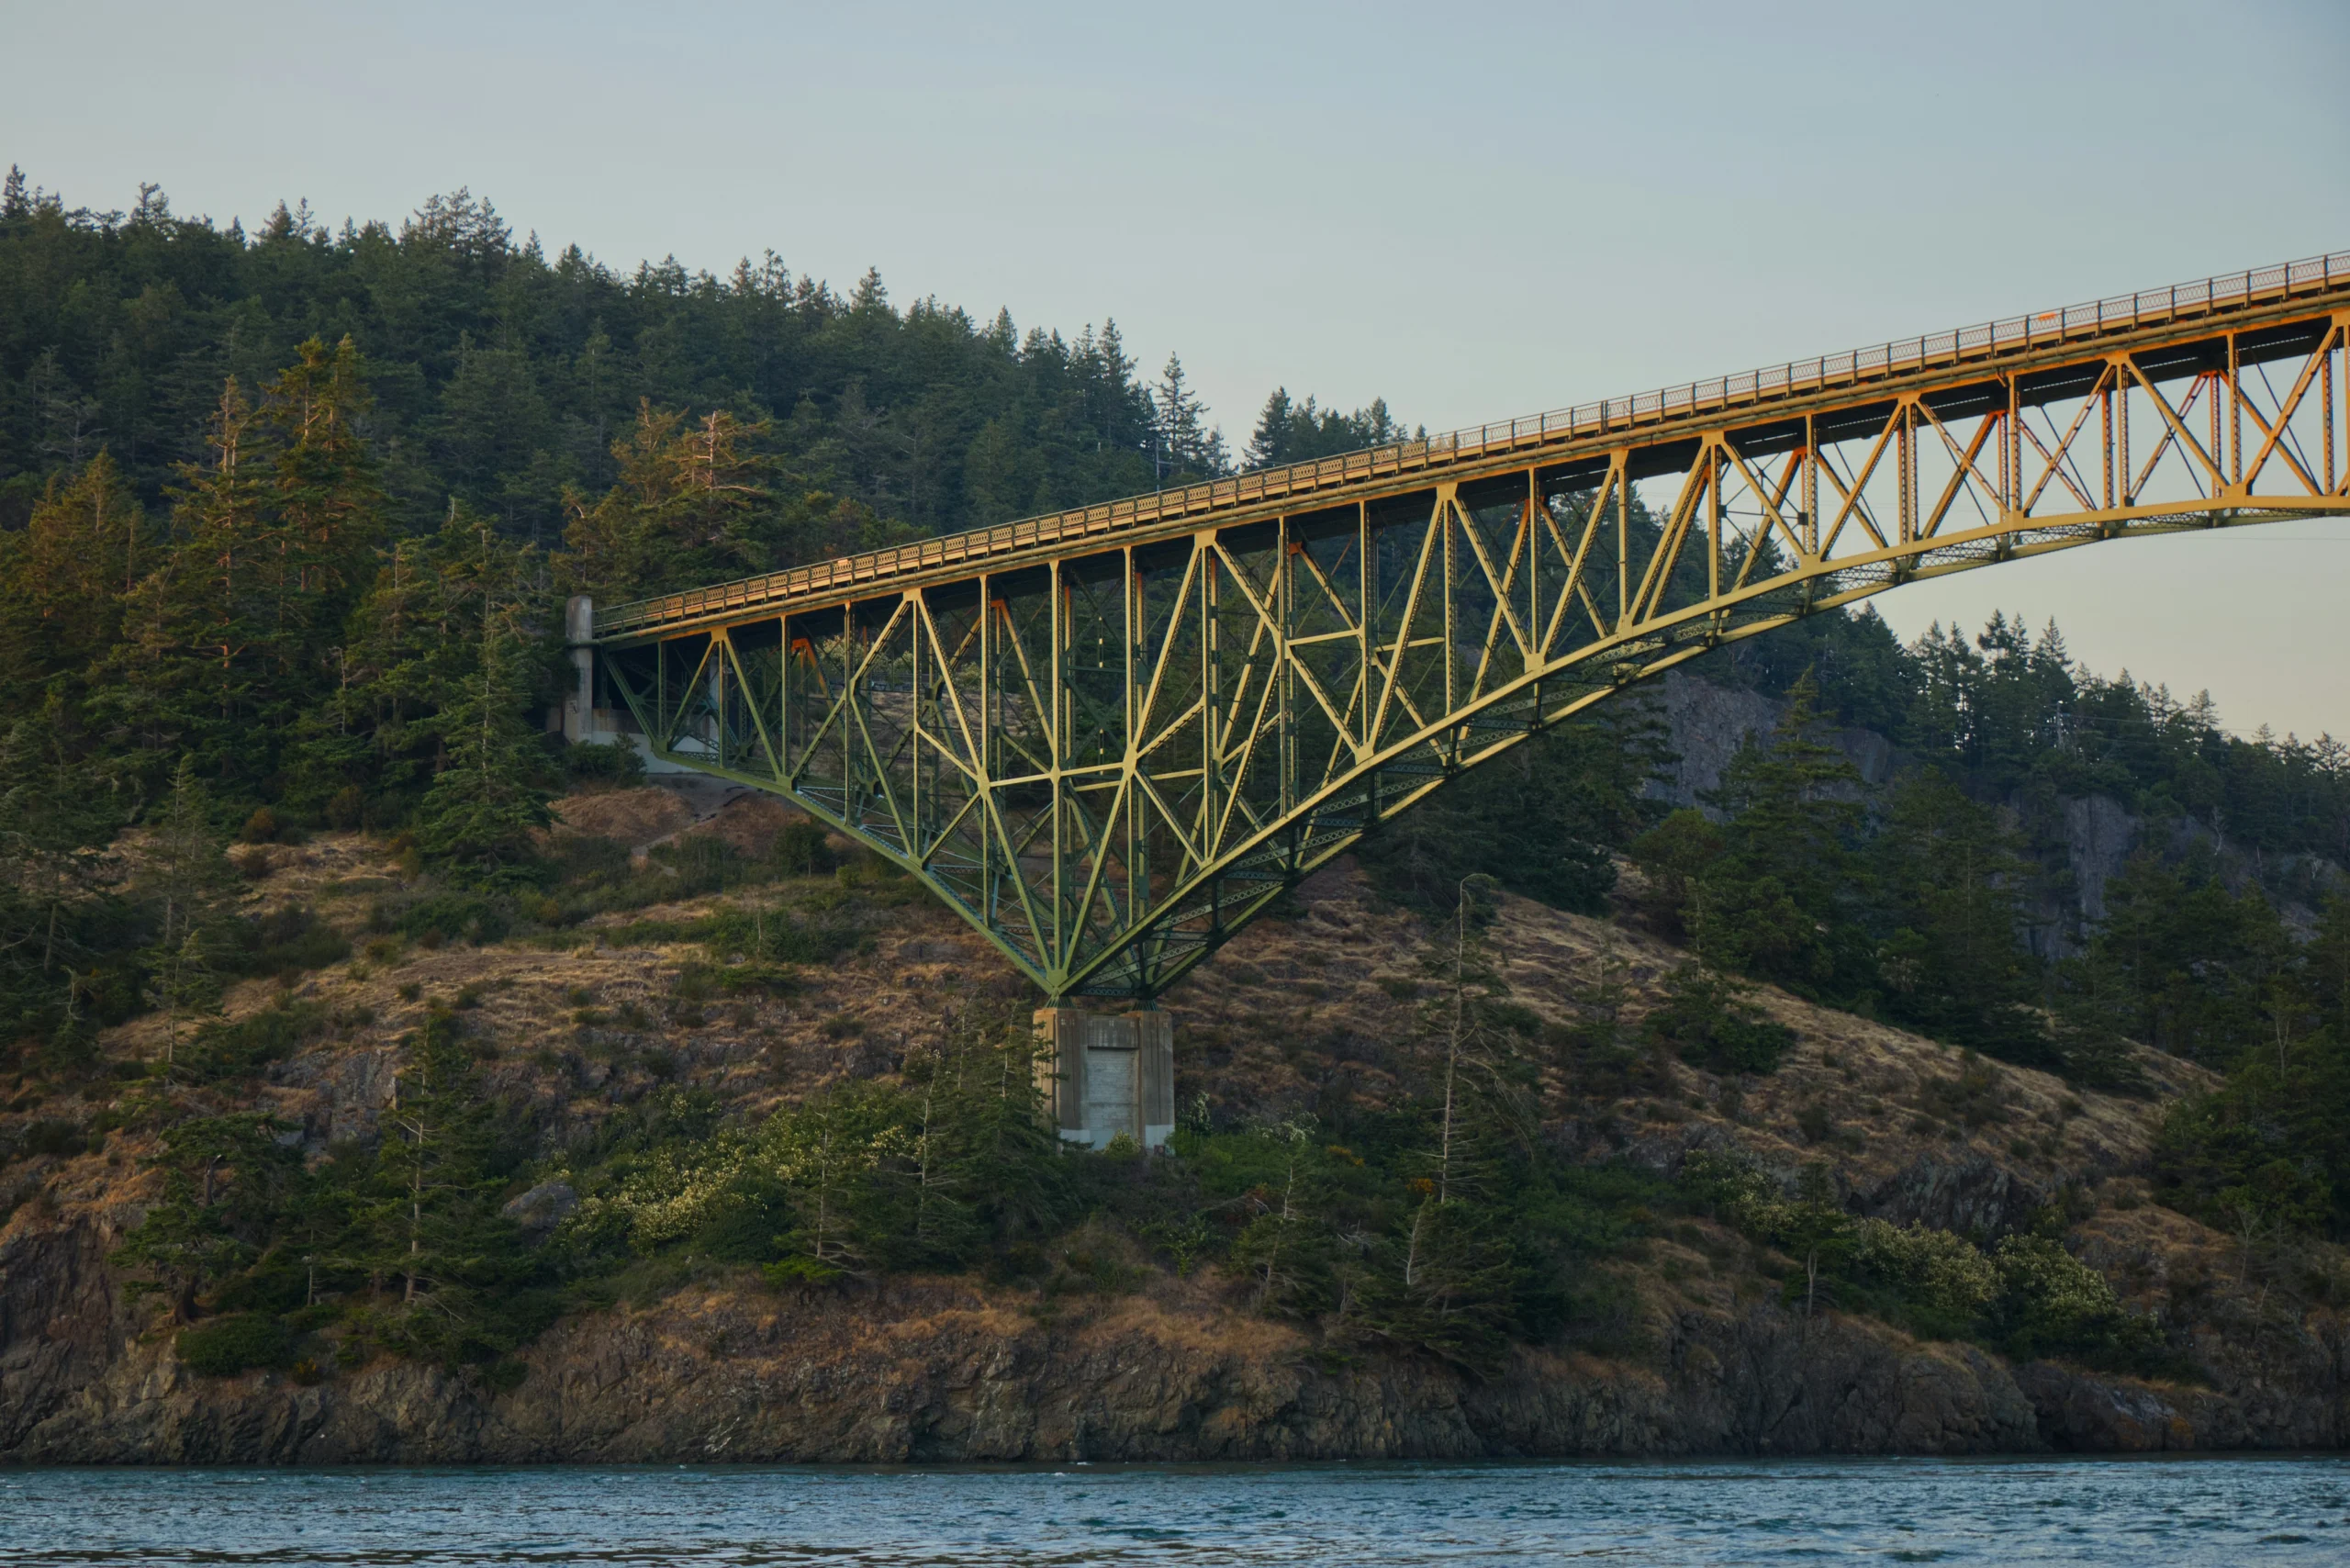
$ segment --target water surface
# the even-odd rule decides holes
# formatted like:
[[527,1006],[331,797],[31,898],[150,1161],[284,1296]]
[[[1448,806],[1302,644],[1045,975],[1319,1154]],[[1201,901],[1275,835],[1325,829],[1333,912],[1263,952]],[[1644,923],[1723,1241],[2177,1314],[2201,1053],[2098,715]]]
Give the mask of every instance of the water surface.
[[1337,1564],[1924,1562],[2234,1565],[2350,1562],[2350,1458],[2294,1457],[1228,1467],[1077,1466],[1057,1469],[532,1468],[529,1469],[0,1471],[0,1564],[127,1563],[408,1564]]

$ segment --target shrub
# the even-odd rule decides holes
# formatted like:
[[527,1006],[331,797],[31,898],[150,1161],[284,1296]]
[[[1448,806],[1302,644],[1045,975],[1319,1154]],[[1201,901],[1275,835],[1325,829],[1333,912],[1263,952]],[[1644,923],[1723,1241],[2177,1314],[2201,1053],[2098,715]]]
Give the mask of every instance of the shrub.
[[1863,1219],[1855,1227],[1852,1264],[1865,1294],[1874,1294],[1883,1315],[1927,1338],[1960,1338],[1972,1335],[2003,1288],[2000,1269],[1968,1240],[1953,1233],[1919,1224],[1901,1228],[1879,1219]]
[[308,907],[289,904],[265,913],[253,924],[251,940],[253,946],[241,966],[252,973],[285,975],[325,968],[351,956],[351,943]]
[[429,936],[443,940],[463,939],[477,944],[494,943],[507,936],[509,924],[501,910],[488,899],[472,893],[442,892],[420,900],[397,915],[393,927],[402,935],[420,939]]
[[2110,1370],[2143,1370],[2160,1360],[2164,1345],[2156,1324],[2124,1308],[2104,1277],[2047,1238],[2017,1235],[2003,1239],[1997,1252],[1997,1263],[2002,1289],[1992,1317],[1999,1347],[2015,1360],[2061,1356]]
[[324,816],[330,826],[339,830],[349,830],[358,827],[364,818],[365,805],[364,794],[356,785],[346,785],[333,793],[324,804]]
[[646,775],[643,760],[633,745],[624,741],[614,744],[586,744],[565,746],[561,755],[565,778],[573,783],[617,789],[642,785]]
[[19,1157],[46,1156],[67,1158],[83,1153],[87,1145],[84,1128],[68,1121],[47,1118],[31,1122],[17,1139],[17,1153]]
[[803,816],[789,822],[778,834],[769,851],[769,858],[785,875],[813,876],[833,869],[837,862],[822,823]]
[[256,809],[248,819],[239,835],[241,841],[248,845],[261,845],[275,842],[282,830],[279,820],[270,807],[265,805]]
[[206,1024],[178,1058],[183,1066],[199,1081],[214,1081],[250,1076],[271,1063],[287,1058],[307,1039],[324,1032],[331,1021],[329,1010],[319,1002],[281,1002],[233,1023]]
[[1961,1122],[1972,1130],[2004,1121],[2008,1114],[2008,1097],[2003,1079],[1995,1069],[1970,1052],[1964,1054],[1961,1073],[1954,1079],[1929,1079],[1920,1086],[1920,1105],[1925,1111],[1944,1120]]
[[250,1368],[273,1367],[285,1363],[290,1347],[285,1328],[275,1318],[259,1314],[232,1314],[183,1329],[175,1338],[175,1348],[182,1363],[199,1375],[219,1377],[233,1376]]
[[1750,988],[1694,962],[1681,967],[1666,980],[1666,1000],[1643,1021],[1643,1031],[1651,1040],[1673,1048],[1684,1061],[1718,1072],[1771,1073],[1796,1039],[1792,1029],[1771,1021],[1744,999]]

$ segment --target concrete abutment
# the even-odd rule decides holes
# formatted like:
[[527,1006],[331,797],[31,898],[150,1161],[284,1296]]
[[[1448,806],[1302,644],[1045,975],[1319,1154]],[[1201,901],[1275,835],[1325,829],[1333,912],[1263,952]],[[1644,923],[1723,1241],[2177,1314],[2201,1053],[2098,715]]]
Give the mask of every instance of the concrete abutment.
[[1157,1009],[1106,1015],[1069,1007],[1047,1007],[1034,1014],[1036,1034],[1045,1047],[1037,1060],[1038,1088],[1061,1140],[1101,1148],[1122,1132],[1146,1148],[1162,1146],[1174,1129],[1172,1014]]

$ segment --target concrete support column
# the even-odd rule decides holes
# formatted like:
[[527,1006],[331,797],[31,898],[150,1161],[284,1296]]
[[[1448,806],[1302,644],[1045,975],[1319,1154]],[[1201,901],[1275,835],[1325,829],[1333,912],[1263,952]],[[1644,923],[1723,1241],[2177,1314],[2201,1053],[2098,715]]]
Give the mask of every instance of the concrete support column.
[[1140,1012],[1118,1015],[1095,1014],[1074,1007],[1038,1009],[1033,1020],[1043,1047],[1036,1063],[1038,1088],[1048,1117],[1062,1140],[1092,1148],[1102,1148],[1122,1133],[1147,1148],[1162,1146],[1173,1130],[1172,1018],[1163,1012]]
[[574,674],[573,689],[566,698],[563,711],[563,732],[568,744],[580,744],[597,737],[597,726],[593,705],[594,653],[588,644],[593,635],[593,605],[589,595],[571,596],[565,606],[565,631]]
[[1038,1091],[1048,1118],[1063,1140],[1091,1144],[1085,1115],[1085,1025],[1088,1016],[1080,1009],[1047,1008],[1035,1011],[1033,1021],[1042,1047],[1035,1065]]
[[1137,1047],[1138,1117],[1142,1125],[1141,1140],[1146,1148],[1163,1147],[1174,1129],[1175,1107],[1172,1051],[1173,1022],[1170,1013],[1154,1010],[1127,1014],[1134,1026]]

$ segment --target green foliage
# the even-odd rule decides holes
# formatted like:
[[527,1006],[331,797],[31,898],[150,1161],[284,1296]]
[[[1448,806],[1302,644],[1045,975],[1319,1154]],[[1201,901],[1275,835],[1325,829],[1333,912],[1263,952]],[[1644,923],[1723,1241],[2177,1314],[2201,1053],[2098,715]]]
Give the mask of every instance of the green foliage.
[[1996,1254],[2001,1290],[1989,1307],[1990,1334],[2004,1352],[2016,1359],[2060,1358],[2114,1371],[2150,1371],[2163,1361],[2163,1338],[2154,1321],[2125,1310],[2104,1277],[2066,1252],[2054,1239],[2016,1234],[2001,1240]]
[[1886,1011],[1893,1019],[1937,1038],[2032,1067],[2060,1065],[2035,1002],[2039,975],[2017,939],[2022,922],[2020,891],[2031,873],[2018,839],[1991,808],[1970,800],[1942,773],[1930,769],[1905,778],[1890,793],[1881,826],[1871,846],[1880,926],[1890,928],[1874,958]]
[[2174,868],[2142,852],[2106,884],[2109,914],[2081,958],[2059,970],[2058,1005],[2077,1031],[2132,1038],[2214,1068],[2225,1068],[2245,1051],[2293,1032],[2294,970],[2303,959],[2273,906],[2255,889],[2231,894],[2209,859],[2199,856]]
[[250,1077],[274,1062],[289,1058],[299,1046],[325,1030],[329,1010],[321,1003],[284,1000],[234,1023],[214,1020],[200,1025],[178,1058],[179,1074],[196,1082],[212,1082]]
[[146,1273],[146,1286],[167,1294],[177,1316],[194,1316],[199,1293],[234,1278],[263,1258],[289,1203],[300,1190],[306,1174],[297,1150],[282,1138],[298,1128],[263,1112],[186,1118],[165,1127],[162,1136],[163,1199],[150,1207],[140,1224],[127,1234],[114,1261]]
[[1394,420],[1382,398],[1349,414],[1319,407],[1312,396],[1295,401],[1283,386],[1268,396],[1242,459],[1244,468],[1255,469],[1304,462],[1325,456],[1389,444],[1409,438],[1409,433]]
[[1796,1037],[1790,1028],[1770,1020],[1744,998],[1751,989],[1694,962],[1675,969],[1665,980],[1664,1000],[1643,1019],[1642,1031],[1651,1041],[1674,1050],[1684,1060],[1716,1073],[1773,1073]]
[[538,735],[521,720],[528,684],[521,671],[525,661],[515,627],[485,624],[476,674],[442,710],[442,728],[449,747],[447,764],[434,777],[417,812],[415,833],[420,846],[437,861],[466,881],[490,886],[513,886],[533,879],[529,865],[535,858],[532,834],[551,822],[548,757]]
[[55,1118],[43,1118],[23,1125],[10,1141],[8,1152],[1,1160],[44,1156],[69,1159],[84,1151],[88,1145],[84,1129],[72,1122]]
[[239,947],[228,961],[241,972],[285,976],[321,969],[350,957],[350,942],[307,906],[288,903],[248,918],[241,924]]
[[432,892],[402,909],[388,919],[388,928],[408,937],[467,941],[477,945],[501,941],[510,930],[510,916],[502,902],[478,893],[457,891]]
[[[484,1094],[453,1015],[436,1012],[408,1045],[408,1058],[376,1146],[339,1146],[315,1165],[305,1159],[298,1126],[259,1112],[181,1117],[162,1128],[163,1194],[125,1237],[114,1260],[140,1275],[137,1288],[162,1294],[183,1322],[214,1312],[181,1337],[182,1356],[198,1370],[222,1376],[250,1365],[283,1365],[305,1333],[336,1323],[347,1351],[372,1346],[454,1364],[495,1361],[551,1322],[564,1299],[543,1258],[525,1248],[498,1202],[520,1165],[508,1116]],[[241,1071],[324,1023],[315,1006],[296,1002],[198,1036],[187,1070],[219,1060]]]
[[[1910,649],[1897,651],[1899,714],[1871,722],[1897,743],[1945,770],[1975,798],[2022,801],[2031,830],[2053,839],[2062,826],[2061,801],[2101,792],[2151,819],[2192,817],[2242,846],[2280,855],[2314,854],[2350,863],[2350,757],[2339,741],[2230,735],[2207,693],[2181,702],[2165,689],[2097,678],[2075,666],[2053,623],[2034,640],[2019,621],[1998,614],[1972,643],[1956,628],[1934,627]],[[1843,702],[1849,689],[1841,674],[1822,666],[1829,700]]]
[[1881,1220],[1852,1217],[1833,1200],[1821,1168],[1812,1167],[1793,1196],[1738,1157],[1703,1151],[1690,1155],[1684,1180],[1692,1195],[1741,1231],[1790,1253],[1799,1265],[1785,1288],[1809,1313],[1830,1305],[1870,1313],[1927,1338],[1975,1339],[2016,1360],[2059,1359],[2109,1371],[2145,1374],[2177,1369],[2156,1321],[2127,1310],[2102,1275],[2067,1252],[2056,1239],[2040,1234],[2009,1234],[1987,1252],[1960,1235],[1919,1225],[1899,1228]]
[[585,1196],[563,1239],[578,1266],[593,1271],[683,1248],[730,1262],[762,1264],[778,1283],[811,1284],[901,1269],[961,1269],[1035,1242],[1068,1218],[1065,1166],[1040,1114],[1031,1037],[1006,1019],[975,1014],[957,1022],[945,1048],[908,1062],[903,1081],[840,1083],[753,1126],[712,1126],[707,1110],[683,1091],[663,1091],[647,1123],[596,1164],[573,1172]]
[[107,890],[101,854],[130,813],[121,792],[109,789],[100,768],[75,754],[60,700],[52,696],[36,713],[14,721],[0,735],[0,1042],[13,1036],[82,1036],[95,1024],[117,1021],[119,1009],[89,1005],[125,986],[107,987],[98,971],[120,961],[128,913],[123,901]]
[[230,1377],[250,1369],[283,1367],[291,1358],[291,1338],[281,1320],[267,1315],[240,1313],[211,1319],[179,1331],[173,1341],[180,1362],[200,1376]]
[[224,857],[225,840],[212,823],[212,801],[196,775],[193,757],[183,756],[174,773],[171,792],[150,836],[142,890],[160,915],[154,940],[143,956],[150,978],[146,1002],[164,1014],[166,1021],[165,1068],[172,1067],[185,1026],[217,1014],[222,986],[218,971],[228,952],[231,874]]
[[1790,690],[1788,707],[1766,745],[1750,738],[1734,756],[1707,802],[1723,819],[1717,823],[1694,811],[1676,812],[1632,844],[1631,853],[1648,879],[1646,902],[1651,922],[1715,967],[1768,980],[1806,995],[1836,1000],[1864,992],[1874,977],[1865,933],[1869,914],[1861,848],[1863,816],[1858,776],[1838,749],[1817,737],[1816,689],[1807,677]]
[[575,745],[565,748],[560,759],[565,778],[575,790],[603,787],[625,789],[642,786],[647,775],[643,756],[632,745],[621,744]]
[[386,1285],[364,1327],[369,1338],[405,1353],[456,1363],[491,1360],[526,1341],[556,1310],[556,1300],[538,1286],[536,1260],[522,1249],[498,1200],[519,1161],[498,1106],[483,1095],[455,1015],[434,1009],[413,1042],[372,1169],[355,1186],[349,1261]]
[[1719,853],[1697,871],[1684,920],[1697,955],[1709,962],[1817,996],[1850,993],[1865,962],[1851,937],[1857,925],[1855,891],[1861,882],[1855,846],[1862,820],[1857,774],[1836,748],[1817,737],[1813,688],[1799,682],[1768,745],[1743,745],[1726,768],[1711,803],[1726,813]]
[[1378,887],[1399,902],[1427,912],[1449,910],[1460,881],[1473,875],[1490,877],[1513,892],[1583,913],[1603,913],[1617,878],[1611,850],[1629,843],[1655,814],[1641,795],[1662,756],[1658,724],[1646,707],[1629,704],[1545,732],[1453,781],[1363,842],[1357,856]]
[[[453,495],[510,538],[547,541],[578,529],[579,582],[610,598],[834,556],[867,545],[1147,490],[1223,467],[1222,446],[1175,364],[1148,385],[1113,323],[1070,335],[978,317],[927,298],[899,310],[871,274],[845,292],[791,274],[771,255],[711,277],[667,263],[615,272],[571,247],[551,254],[518,241],[488,204],[460,190],[400,220],[330,233],[284,209],[251,235],[173,213],[159,192],[125,216],[30,202],[0,230],[0,538],[40,498],[52,452],[83,463],[93,421],[113,445],[120,491],[152,499],[173,476],[169,462],[214,414],[222,373],[252,387],[299,355],[313,404],[353,375],[364,391],[383,512],[398,532],[430,529]],[[302,462],[262,465],[271,509],[343,489],[331,431],[311,438]],[[314,333],[354,345],[351,366],[339,350],[299,348]]]
[[[2264,995],[2237,996],[2238,1006],[2256,1008],[2248,1021],[2234,1024],[2239,1050],[2222,1089],[2177,1102],[2165,1114],[2154,1151],[2156,1191],[2163,1200],[2238,1237],[2247,1252],[2311,1232],[2350,1238],[2350,900],[2336,898],[2326,905],[2315,935]],[[2204,1027],[2227,1026],[2227,1012],[2212,1007],[2195,1014]],[[2205,907],[2223,912],[2223,906],[2207,898]]]

